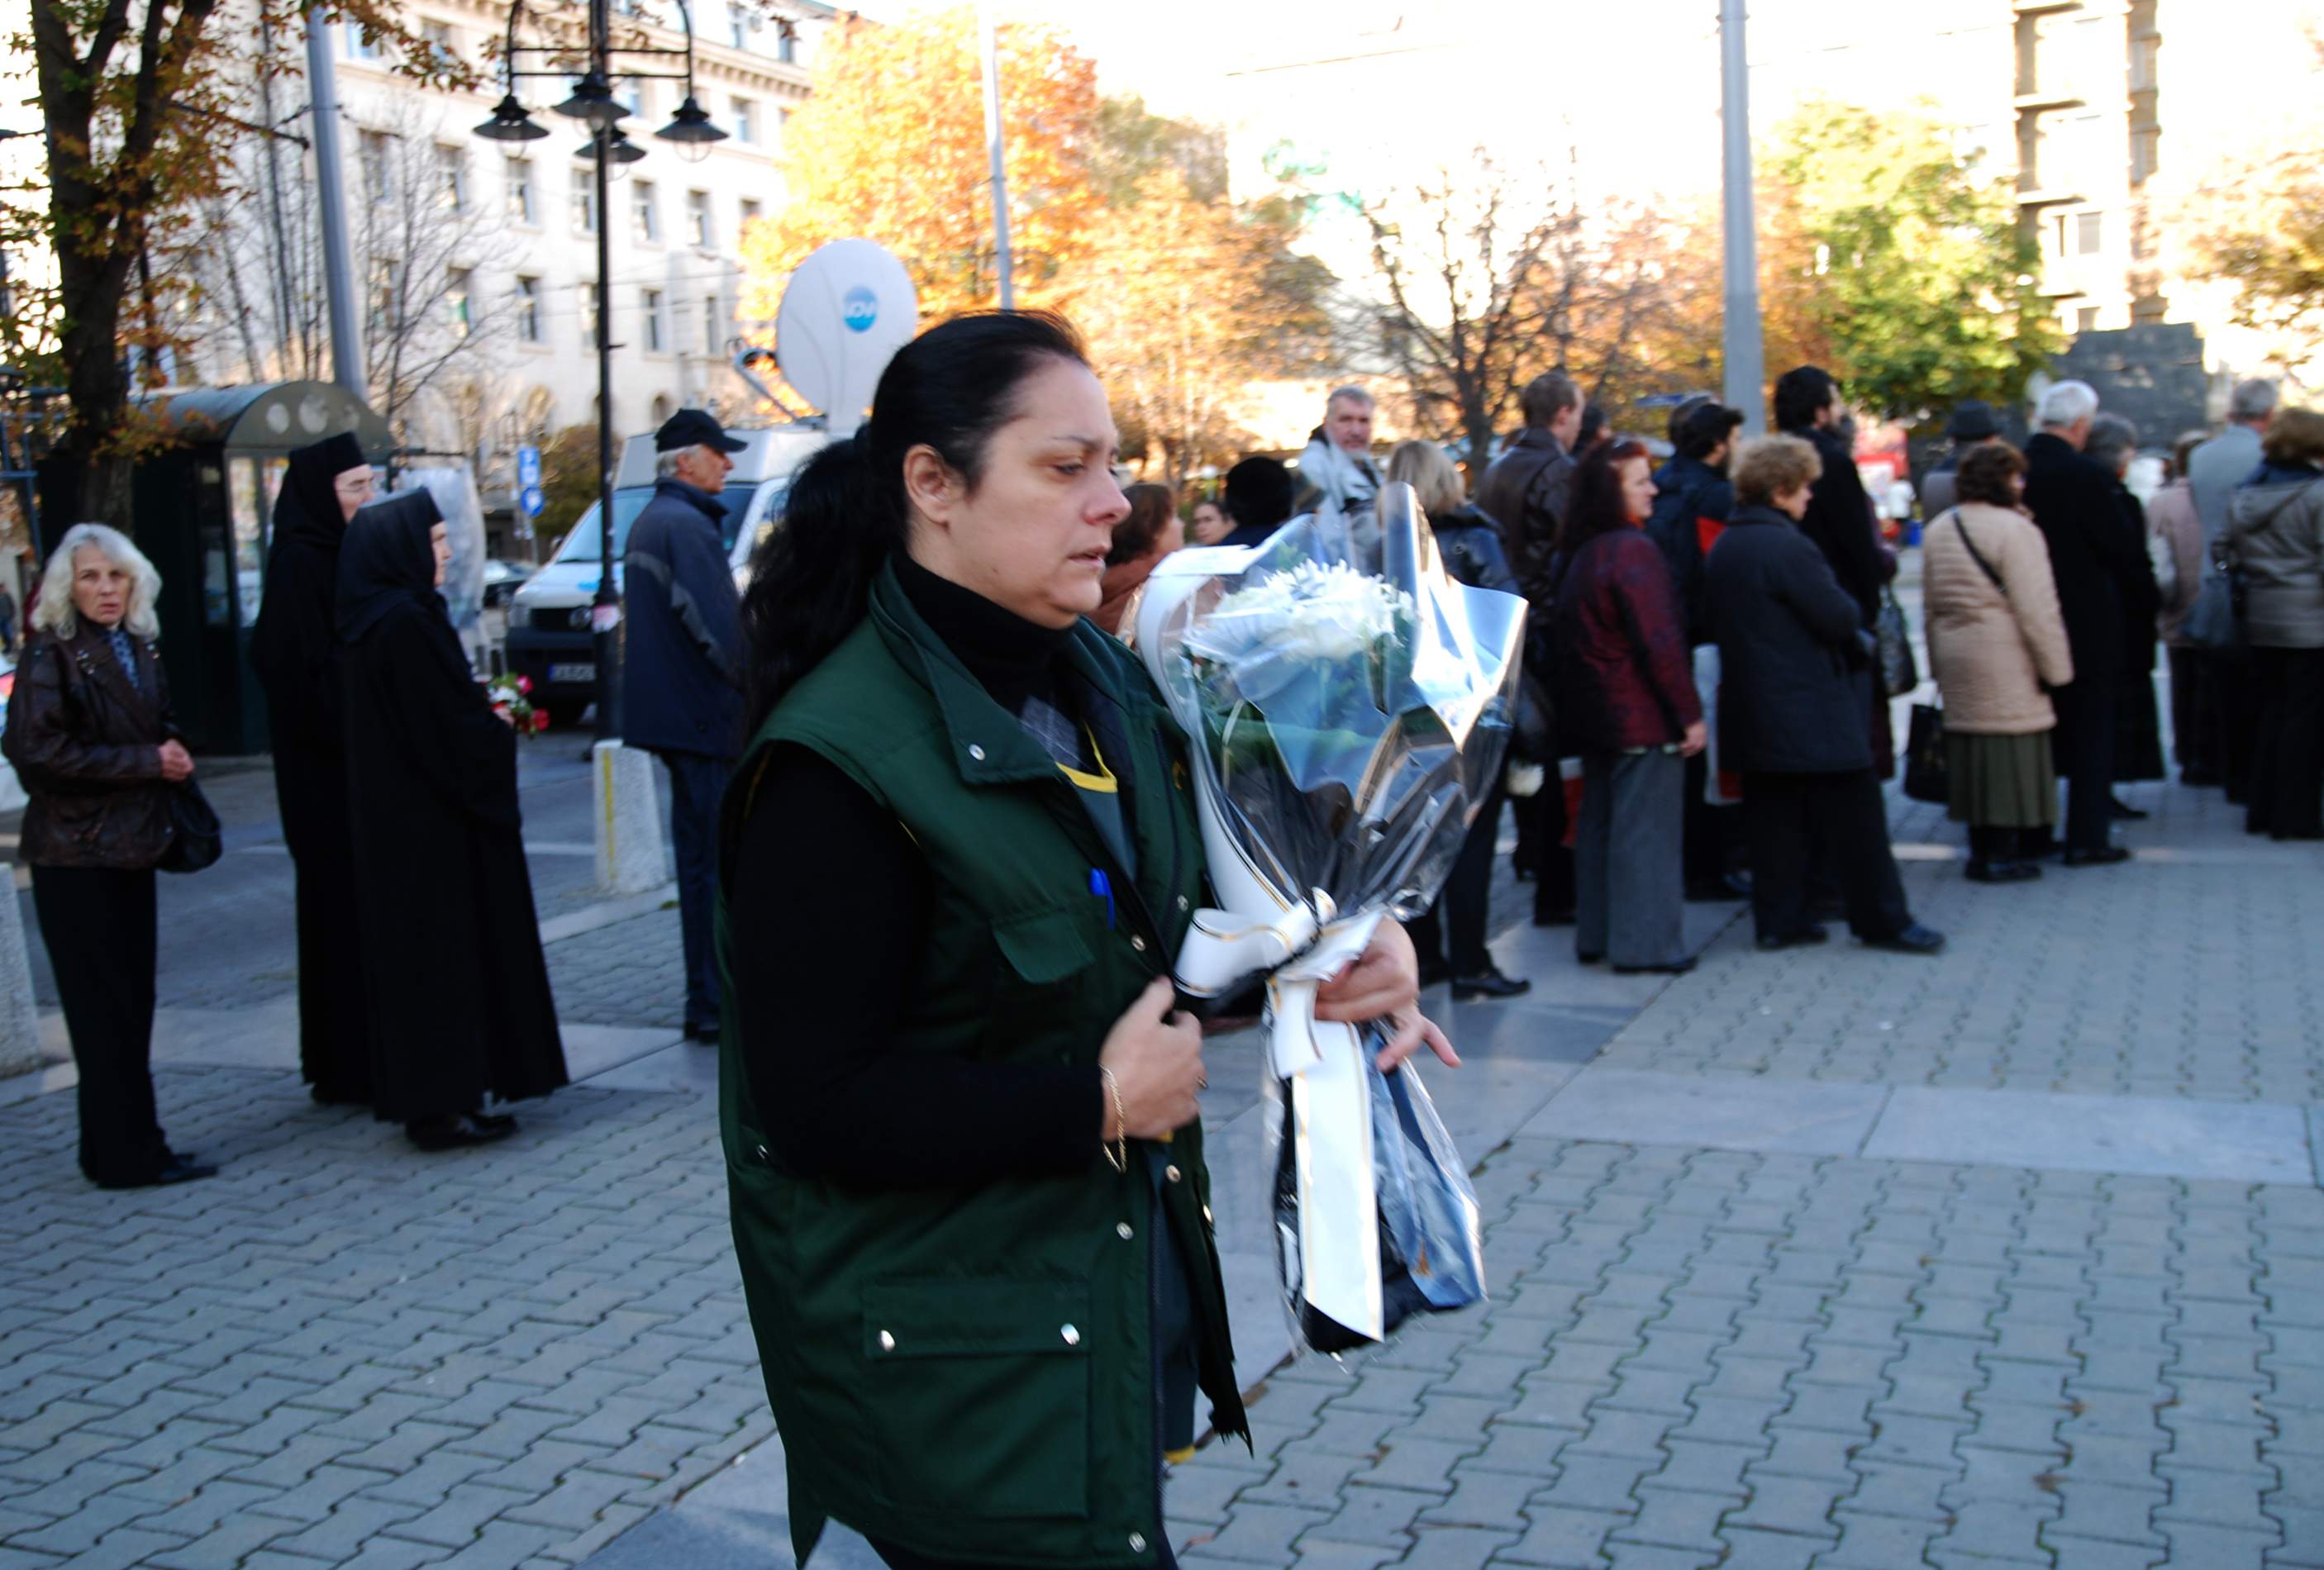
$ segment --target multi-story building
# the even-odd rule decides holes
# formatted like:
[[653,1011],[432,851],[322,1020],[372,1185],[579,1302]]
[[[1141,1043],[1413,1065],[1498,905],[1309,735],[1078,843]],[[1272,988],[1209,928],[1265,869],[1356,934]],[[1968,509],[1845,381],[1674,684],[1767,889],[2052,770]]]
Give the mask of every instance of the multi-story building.
[[[618,437],[650,429],[681,405],[709,407],[729,418],[749,412],[758,399],[731,367],[744,324],[737,322],[742,231],[784,200],[778,163],[789,116],[807,96],[817,48],[840,14],[816,0],[759,0],[695,7],[694,95],[726,137],[701,151],[657,139],[686,91],[677,78],[616,80],[615,95],[629,109],[621,129],[643,157],[615,165],[601,214],[586,124],[553,111],[568,89],[563,78],[518,79],[515,93],[550,135],[528,142],[487,141],[474,134],[503,91],[496,54],[510,11],[482,0],[414,0],[407,21],[429,46],[484,70],[488,83],[474,93],[419,87],[350,23],[330,30],[357,281],[367,315],[401,309],[440,312],[460,335],[491,321],[484,352],[452,357],[401,409],[398,424],[408,446],[469,456],[490,510],[509,504],[515,447],[596,418],[597,228],[608,227],[607,314],[613,353],[612,424]],[[396,181],[418,179],[446,215],[429,241],[442,251],[434,260],[365,253],[366,206],[399,203]],[[653,46],[682,48],[683,33],[643,20],[615,0],[617,27]],[[643,71],[679,73],[681,56],[621,57]],[[379,250],[421,250],[406,218]],[[248,368],[197,364],[214,380]],[[294,77],[285,89],[296,103],[304,83]],[[521,23],[519,46],[536,41]],[[386,372],[367,367],[376,390]]]

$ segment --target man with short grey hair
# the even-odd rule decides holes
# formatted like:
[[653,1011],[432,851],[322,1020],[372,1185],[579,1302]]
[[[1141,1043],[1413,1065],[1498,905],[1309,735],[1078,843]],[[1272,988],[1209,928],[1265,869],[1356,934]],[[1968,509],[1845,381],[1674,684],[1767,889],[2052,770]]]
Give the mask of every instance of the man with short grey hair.
[[1351,384],[1335,389],[1328,395],[1324,422],[1314,433],[1296,466],[1300,492],[1296,510],[1300,512],[1317,511],[1327,502],[1351,518],[1370,509],[1382,483],[1382,474],[1370,454],[1377,401],[1365,388]]
[[622,729],[624,744],[653,751],[668,767],[671,785],[671,835],[677,864],[686,985],[684,1024],[688,1035],[706,1043],[715,1040],[721,1014],[714,945],[716,821],[729,768],[742,741],[739,598],[727,555],[726,504],[719,499],[735,454],[749,444],[728,436],[707,411],[684,408],[657,430],[656,490],[629,531],[622,560],[625,606]]
[[[2197,446],[2188,458],[2188,486],[2204,534],[2207,579],[2217,574],[2227,535],[2229,493],[2262,466],[2262,437],[2272,421],[2280,396],[2276,381],[2254,378],[2236,383],[2230,394],[2226,424],[2220,434]],[[2257,726],[2257,698],[2246,677],[2247,666],[2241,653],[2206,649],[2196,650],[2197,722],[2206,729],[2205,752],[2219,772],[2217,777],[2205,773],[2193,783],[2224,783],[2229,802],[2242,803]]]
[[2045,538],[2075,669],[2075,680],[2052,694],[2058,720],[2055,739],[2057,771],[2070,779],[2064,861],[2069,868],[2109,865],[2130,859],[2131,851],[2111,841],[2116,702],[2126,647],[2126,605],[2137,603],[2139,580],[2152,581],[2143,540],[2132,537],[2116,500],[2116,476],[2083,454],[2099,406],[2097,393],[2084,381],[2058,382],[2044,392],[2037,415],[2038,431],[2027,441],[2024,500]]

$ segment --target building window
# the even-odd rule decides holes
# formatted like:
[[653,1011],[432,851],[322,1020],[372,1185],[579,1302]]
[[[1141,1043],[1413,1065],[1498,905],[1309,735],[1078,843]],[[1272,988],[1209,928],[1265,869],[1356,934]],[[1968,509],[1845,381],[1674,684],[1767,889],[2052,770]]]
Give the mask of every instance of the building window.
[[512,158],[506,163],[507,213],[510,218],[521,225],[532,226],[538,224],[538,216],[530,160]]
[[793,111],[788,108],[779,109],[779,121],[778,124],[779,141],[787,139],[788,128],[792,117]]
[[634,237],[641,243],[656,243],[659,239],[654,186],[650,181],[635,180],[632,188],[632,216]]
[[427,63],[439,69],[448,69],[457,63],[458,57],[453,32],[448,23],[431,20],[420,23],[420,32],[426,45]]
[[2085,211],[2076,215],[2076,250],[2078,254],[2089,255],[2099,253],[2103,247],[2103,213],[2098,211]]
[[713,245],[714,238],[709,194],[706,190],[689,190],[687,200],[687,236],[688,243],[706,250]]
[[390,137],[383,132],[364,131],[359,133],[358,158],[362,187],[366,200],[374,204],[386,201],[389,192],[391,163],[390,159]]
[[2078,308],[2077,314],[2076,333],[2087,333],[2098,330],[2099,309],[2095,307]]
[[361,24],[350,21],[346,25],[347,59],[357,61],[378,62],[383,59],[384,51],[381,44],[374,39],[367,39]]
[[580,162],[571,166],[570,213],[572,227],[578,233],[595,234],[597,227],[596,197],[594,162]]
[[518,335],[521,342],[535,344],[541,343],[541,326],[540,308],[540,281],[537,278],[520,275],[515,279]]
[[715,357],[721,354],[724,344],[723,321],[717,296],[705,297],[703,303],[704,353]]
[[798,35],[796,26],[786,19],[779,24],[778,60],[782,63],[796,64],[798,58]]
[[581,339],[583,348],[595,351],[598,345],[597,324],[599,319],[600,299],[599,287],[594,282],[581,285]]
[[661,291],[649,289],[641,291],[642,334],[646,349],[650,352],[661,352],[666,346],[666,335],[663,311],[663,295]]
[[468,204],[466,183],[466,168],[465,150],[456,146],[439,145],[435,150],[439,204],[447,209],[456,212],[464,211]]
[[2160,130],[2155,126],[2135,128],[2132,133],[2132,161],[2131,179],[2134,184],[2141,183],[2153,177],[2159,170]]
[[389,331],[401,318],[400,300],[401,269],[400,262],[392,258],[373,257],[369,275],[369,325],[374,331]]
[[753,26],[753,19],[747,6],[737,4],[729,4],[727,13],[731,44],[737,49],[747,49],[750,45]]
[[762,207],[759,198],[742,197],[739,203],[739,216],[738,230],[747,230],[748,226],[760,219],[762,214]]
[[736,142],[742,144],[755,146],[757,140],[754,104],[747,99],[737,97],[731,101],[732,116]]
[[446,298],[450,327],[455,337],[466,338],[472,330],[472,271],[465,268],[447,268],[446,275]]
[[645,97],[643,85],[633,81],[613,87],[613,96],[616,101],[623,106],[628,115],[633,118],[643,118]]

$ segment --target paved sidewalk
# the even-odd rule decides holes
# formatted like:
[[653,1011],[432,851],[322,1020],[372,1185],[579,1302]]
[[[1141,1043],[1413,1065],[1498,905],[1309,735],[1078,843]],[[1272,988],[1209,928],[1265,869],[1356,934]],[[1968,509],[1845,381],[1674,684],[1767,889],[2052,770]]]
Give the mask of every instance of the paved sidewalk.
[[[2140,786],[2139,861],[2001,890],[1966,885],[1935,809],[1901,806],[1896,829],[1916,909],[1955,939],[1934,962],[1831,946],[1761,957],[1729,907],[1690,907],[1706,963],[1671,984],[1575,968],[1567,931],[1506,932],[1499,958],[1538,982],[1521,1004],[1443,1005],[1471,1065],[1429,1081],[1480,1171],[1493,1300],[1416,1327],[1371,1355],[1275,1367],[1250,1086],[1226,1073],[1208,1106],[1259,1454],[1213,1444],[1176,1473],[1167,1498],[1187,1565],[1828,1566],[2324,1566],[2324,1196],[2314,1168],[2324,853],[2245,839],[2212,794]],[[518,1140],[455,1158],[425,1158],[369,1118],[312,1107],[284,1054],[285,1000],[180,1014],[158,1088],[172,1139],[226,1161],[219,1179],[178,1190],[102,1195],[73,1171],[71,1097],[53,1092],[0,1107],[0,1566],[596,1566],[786,1565],[779,1468],[731,1258],[706,1052],[669,1043],[675,912],[559,926],[549,950],[567,1018],[598,1026],[576,1056],[586,1083],[524,1110]],[[862,1570],[862,1549],[835,1536],[815,1565]]]

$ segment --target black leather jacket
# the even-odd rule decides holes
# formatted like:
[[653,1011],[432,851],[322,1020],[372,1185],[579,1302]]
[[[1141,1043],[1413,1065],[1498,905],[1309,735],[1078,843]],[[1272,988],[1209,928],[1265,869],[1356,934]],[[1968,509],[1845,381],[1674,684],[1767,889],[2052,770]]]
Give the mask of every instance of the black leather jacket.
[[172,721],[166,680],[152,643],[133,638],[139,678],[133,686],[105,632],[84,625],[71,639],[43,632],[32,635],[18,669],[0,749],[14,766],[29,797],[22,825],[20,857],[27,865],[140,870],[156,866],[171,844],[170,788],[162,777],[159,747],[180,734]]

